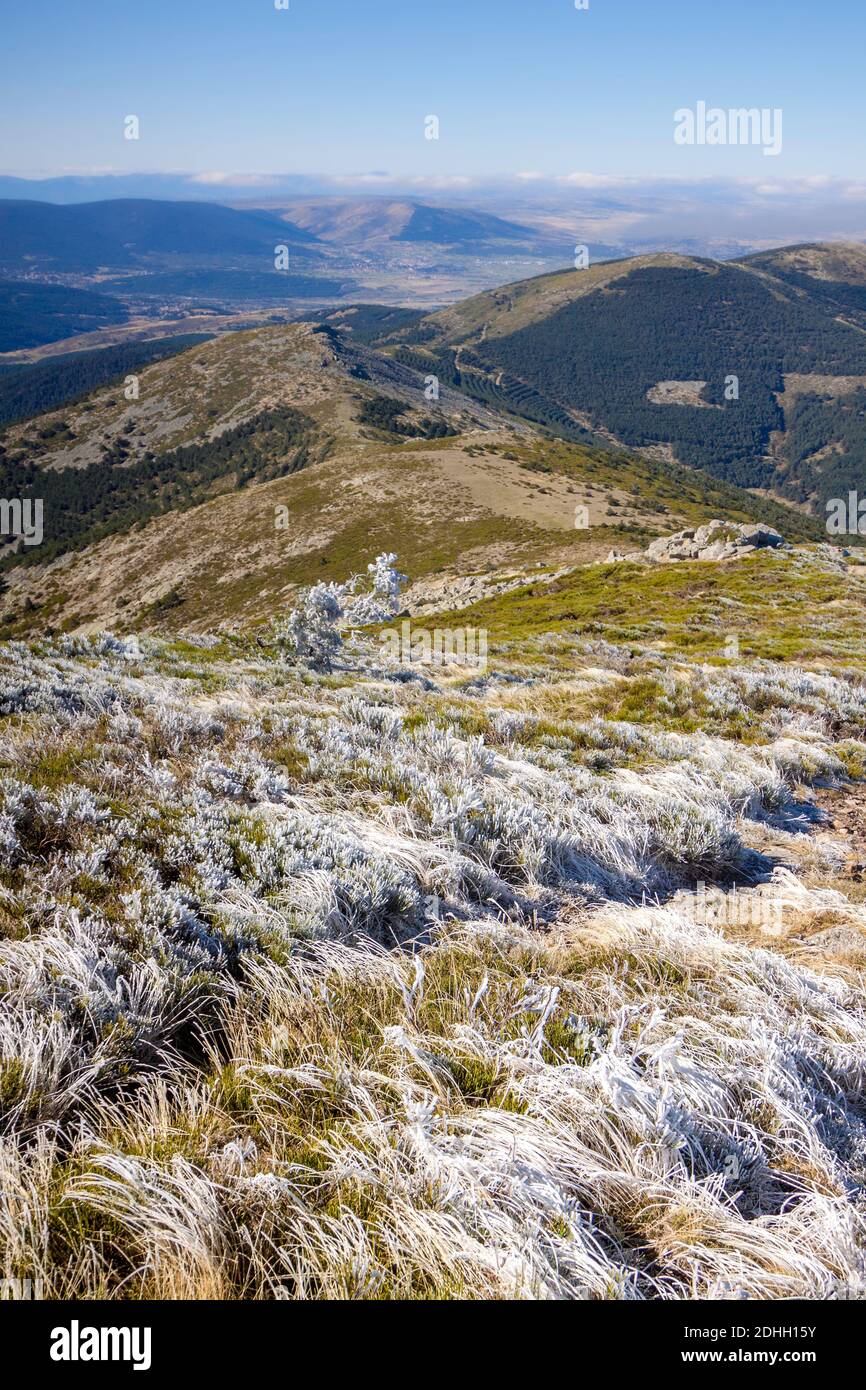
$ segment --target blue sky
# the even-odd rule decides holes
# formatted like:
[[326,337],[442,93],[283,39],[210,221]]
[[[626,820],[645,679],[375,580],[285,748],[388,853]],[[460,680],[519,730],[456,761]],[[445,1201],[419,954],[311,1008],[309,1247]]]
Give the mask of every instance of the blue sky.
[[[275,10],[273,0],[85,0],[31,4],[0,0],[3,51],[0,91],[0,171],[30,175],[93,171],[187,171],[209,175],[290,172],[411,175],[428,180],[537,173],[767,179],[824,174],[856,180],[865,176],[863,63],[866,13],[862,0],[731,0],[591,0],[588,12],[576,11],[572,0],[291,0],[289,12]],[[700,101],[719,106],[781,107],[784,114],[784,149],[776,159],[753,147],[683,148],[673,143],[673,111]],[[122,119],[133,112],[142,122],[139,142],[123,140]],[[422,122],[429,113],[440,117],[440,140],[425,141]]]

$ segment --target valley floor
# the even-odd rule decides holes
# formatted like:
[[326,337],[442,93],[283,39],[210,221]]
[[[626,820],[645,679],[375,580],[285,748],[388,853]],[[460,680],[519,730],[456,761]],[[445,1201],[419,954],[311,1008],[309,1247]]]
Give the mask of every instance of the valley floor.
[[358,638],[330,676],[289,665],[267,639],[66,637],[5,645],[0,656],[0,992],[0,1276],[41,1280],[44,1298],[853,1298],[866,1288],[866,999],[866,908],[862,885],[866,687],[851,669],[833,674],[765,661],[704,663],[654,649],[559,633],[500,647],[485,673],[382,665],[372,640]]

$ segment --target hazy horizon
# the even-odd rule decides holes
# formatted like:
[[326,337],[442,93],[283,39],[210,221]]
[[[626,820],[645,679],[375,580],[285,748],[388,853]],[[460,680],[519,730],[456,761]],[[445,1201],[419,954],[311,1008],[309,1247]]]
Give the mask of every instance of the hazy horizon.
[[63,177],[23,183],[0,172],[0,198],[30,198],[63,204],[124,197],[204,201],[254,206],[311,198],[411,199],[456,206],[465,204],[518,221],[563,240],[564,257],[576,238],[626,250],[633,248],[688,247],[724,257],[746,250],[810,241],[866,240],[866,181],[821,179],[763,180],[730,179],[676,180],[603,179],[578,175],[562,178],[464,181],[450,185],[393,176],[331,178],[288,174],[255,181],[206,181],[191,174],[147,173]]

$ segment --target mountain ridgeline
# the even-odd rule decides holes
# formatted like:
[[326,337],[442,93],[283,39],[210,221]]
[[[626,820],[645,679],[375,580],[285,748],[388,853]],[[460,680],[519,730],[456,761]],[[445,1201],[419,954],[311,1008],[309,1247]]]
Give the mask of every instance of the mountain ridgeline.
[[[330,314],[331,322],[297,322],[222,333],[181,350],[171,338],[0,371],[0,394],[8,381],[9,417],[0,430],[0,495],[21,500],[21,524],[8,529],[0,558],[0,630],[7,636],[93,624],[148,625],[167,602],[177,624],[249,623],[267,619],[300,583],[338,581],[382,552],[398,551],[408,573],[438,589],[465,577],[468,556],[474,574],[514,586],[516,576],[637,550],[657,536],[723,516],[735,523],[764,522],[795,542],[821,539],[820,521],[667,459],[562,438],[442,382],[437,396],[425,376],[362,338],[416,327],[415,315],[385,309]],[[24,524],[24,505],[38,515],[39,540]]]
[[563,251],[561,239],[485,212],[412,200],[362,199],[302,199],[275,206],[226,206],[212,202],[124,198],[61,205],[29,198],[0,199],[0,352],[23,351],[136,318],[165,318],[168,311],[289,311],[303,306],[296,301],[344,302],[362,292],[365,281],[394,292],[420,293],[425,305],[437,304],[432,288],[447,263],[452,286],[466,283],[464,294],[505,277],[492,267],[510,264],[513,256],[528,270],[559,265]]
[[308,263],[317,259],[315,236],[264,210],[241,211],[211,203],[169,202],[144,199],[119,199],[65,206],[26,200],[0,200],[0,268],[7,272],[36,267],[42,271],[69,272],[91,272],[107,267],[121,269],[150,265],[164,257],[272,257],[275,243],[286,244]]
[[510,575],[639,552],[651,540],[720,516],[734,523],[765,522],[792,542],[826,539],[824,502],[866,487],[866,322],[859,304],[866,276],[864,248],[816,247],[729,264],[661,254],[535,277],[430,313],[378,304],[341,304],[292,323],[123,344],[0,368],[0,494],[41,508],[42,539],[32,544],[22,526],[7,531],[0,560],[0,627],[8,636],[27,633],[40,623],[69,630],[93,621],[149,623],[153,605],[170,594],[178,621],[258,621],[299,584],[342,579],[363,558],[394,549],[418,578],[474,572]]

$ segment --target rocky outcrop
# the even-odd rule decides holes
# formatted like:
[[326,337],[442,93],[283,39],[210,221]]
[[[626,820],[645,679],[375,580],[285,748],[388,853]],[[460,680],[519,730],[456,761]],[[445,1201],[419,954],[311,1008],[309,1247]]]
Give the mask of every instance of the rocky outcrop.
[[449,610],[458,610],[535,582],[548,583],[573,572],[573,566],[548,571],[539,565],[538,570],[504,577],[500,574],[461,576],[448,575],[416,581],[404,595],[407,611],[414,617]]
[[645,550],[625,554],[612,550],[607,558],[607,563],[622,560],[650,563],[661,563],[684,560],[724,561],[739,558],[761,549],[776,549],[787,546],[787,542],[775,529],[760,523],[741,524],[715,519],[701,526],[680,531],[670,536],[657,538]]

